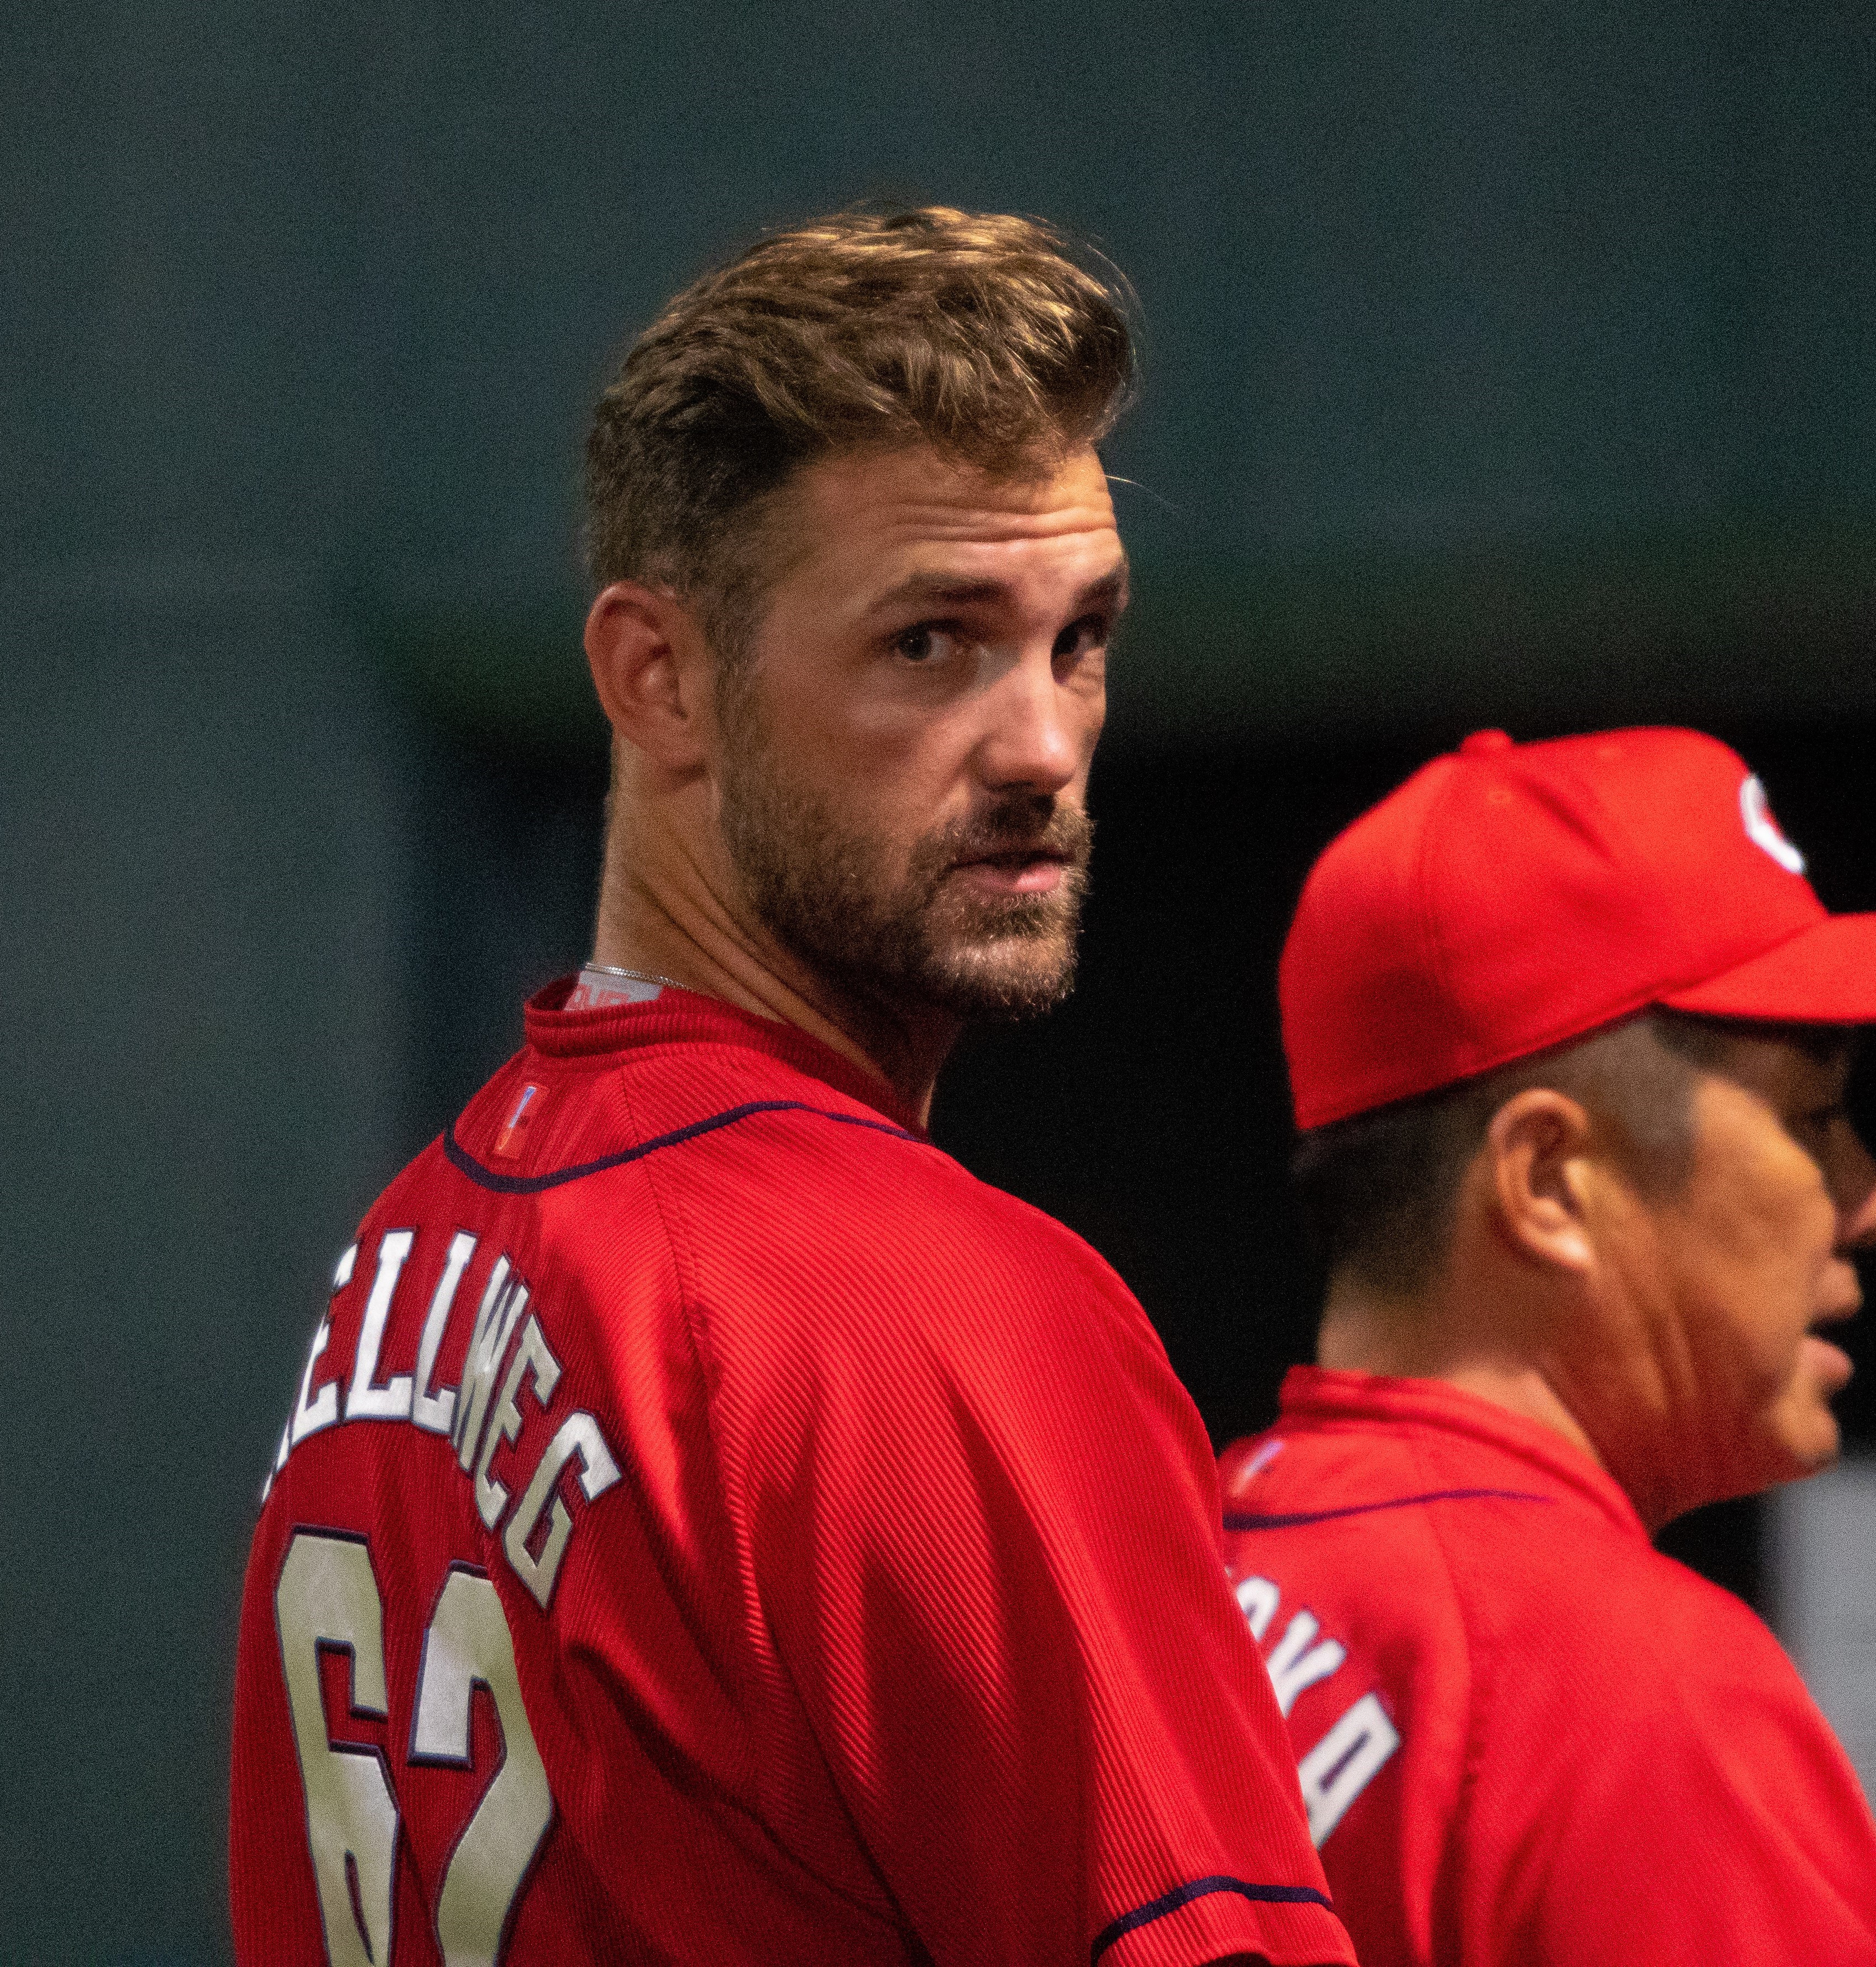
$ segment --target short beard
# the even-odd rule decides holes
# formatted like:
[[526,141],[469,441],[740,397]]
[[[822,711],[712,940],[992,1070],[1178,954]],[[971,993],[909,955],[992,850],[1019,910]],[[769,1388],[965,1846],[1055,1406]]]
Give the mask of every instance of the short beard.
[[[894,884],[883,870],[878,840],[854,828],[777,770],[764,720],[751,691],[731,690],[728,717],[722,819],[727,849],[757,916],[772,935],[845,995],[869,1003],[938,1010],[967,1022],[1018,1022],[1054,1009],[1072,991],[1093,826],[1087,815],[1041,793],[1006,796],[977,818],[946,825],[915,843],[904,875]],[[947,879],[961,861],[1014,852],[1062,856],[1060,880],[1047,894],[971,893]]]

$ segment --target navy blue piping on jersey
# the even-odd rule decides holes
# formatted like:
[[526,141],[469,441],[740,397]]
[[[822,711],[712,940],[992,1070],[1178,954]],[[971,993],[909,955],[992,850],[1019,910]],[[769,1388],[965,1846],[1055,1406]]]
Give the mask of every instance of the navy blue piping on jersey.
[[1114,1920],[1095,1938],[1090,1952],[1090,1967],[1093,1967],[1105,1951],[1128,1933],[1167,1915],[1199,1898],[1218,1893],[1232,1893],[1258,1903],[1314,1904],[1333,1911],[1332,1902],[1325,1893],[1310,1887],[1252,1884],[1225,1875],[1215,1875],[1192,1881]]
[[443,1143],[447,1158],[465,1176],[483,1187],[502,1193],[531,1194],[634,1161],[657,1151],[679,1145],[760,1113],[798,1111],[839,1123],[870,1129],[916,1143],[919,1136],[889,1122],[819,1108],[798,1100],[777,1100],[746,1103],[686,1125],[612,1155],[538,1176],[505,1175],[490,1169],[470,1155],[456,1140],[453,1122],[445,1130]]
[[1550,1504],[1556,1499],[1548,1495],[1493,1488],[1460,1488],[1419,1494],[1313,1511],[1265,1513],[1225,1511],[1223,1520],[1226,1531],[1275,1529],[1303,1526],[1370,1513],[1436,1502],[1488,1499]]

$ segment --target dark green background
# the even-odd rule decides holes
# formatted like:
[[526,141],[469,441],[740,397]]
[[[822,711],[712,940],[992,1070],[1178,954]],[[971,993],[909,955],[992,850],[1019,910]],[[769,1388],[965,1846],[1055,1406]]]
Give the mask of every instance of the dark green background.
[[221,1807],[233,1612],[252,1503],[332,1257],[374,1189],[515,1038],[513,993],[580,958],[593,870],[596,733],[576,661],[573,484],[585,412],[617,349],[670,287],[758,227],[871,195],[1035,210],[1094,235],[1135,280],[1148,324],[1146,402],[1112,451],[1141,600],[1119,673],[1084,996],[1045,1033],[980,1042],[947,1087],[939,1123],[968,1159],[1087,1227],[1137,1284],[1217,1431],[1253,1423],[1306,1325],[1309,1289],[1274,1186],[1283,1142],[1267,969],[1296,877],[1331,825],[1474,719],[1535,732],[1639,715],[1715,722],[1748,741],[1834,901],[1869,899],[1868,740],[1876,719],[1876,38],[1863,5],[147,5],[9,8],[0,69],[0,1348],[5,1397],[0,1956],[27,1962],[206,1962],[224,1957]]

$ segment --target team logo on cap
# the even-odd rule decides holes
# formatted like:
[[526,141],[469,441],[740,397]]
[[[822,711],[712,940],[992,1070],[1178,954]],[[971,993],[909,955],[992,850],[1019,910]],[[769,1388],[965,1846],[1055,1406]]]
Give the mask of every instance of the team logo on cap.
[[1807,864],[1803,854],[1784,836],[1772,814],[1762,783],[1756,775],[1748,775],[1739,787],[1739,805],[1745,830],[1750,840],[1786,870],[1795,875],[1803,875]]

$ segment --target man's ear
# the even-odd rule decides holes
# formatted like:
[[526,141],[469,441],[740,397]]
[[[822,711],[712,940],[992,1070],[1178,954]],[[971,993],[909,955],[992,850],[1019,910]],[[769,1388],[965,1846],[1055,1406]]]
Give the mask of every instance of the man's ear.
[[669,771],[688,772],[699,769],[707,757],[711,720],[711,669],[707,644],[693,613],[676,595],[633,580],[612,583],[597,596],[586,619],[583,641],[600,703],[617,736]]
[[1484,1155],[1501,1232],[1528,1260],[1575,1272],[1588,1270],[1596,1258],[1587,1219],[1588,1153],[1593,1130],[1589,1113],[1578,1102],[1553,1089],[1535,1087],[1516,1094],[1499,1107],[1489,1125]]

